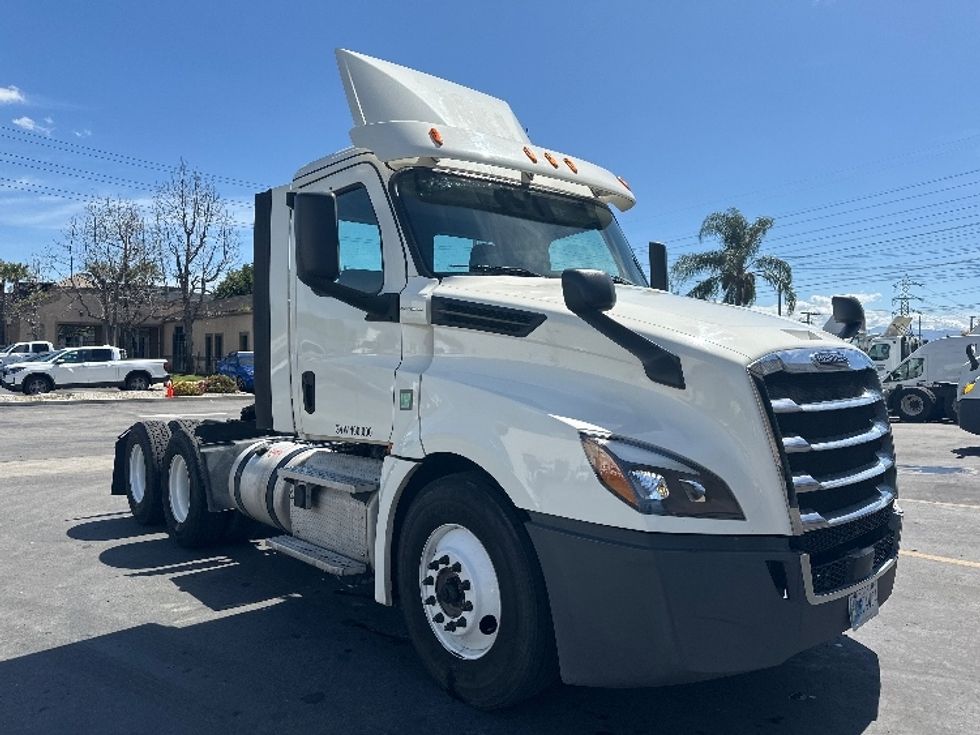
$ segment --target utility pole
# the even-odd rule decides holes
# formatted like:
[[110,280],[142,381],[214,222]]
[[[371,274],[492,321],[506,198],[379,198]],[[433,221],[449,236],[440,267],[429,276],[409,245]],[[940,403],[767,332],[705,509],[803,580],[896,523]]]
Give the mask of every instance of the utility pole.
[[800,313],[806,317],[805,323],[809,325],[811,324],[811,317],[816,316],[820,316],[821,312],[804,311]]
[[[781,286],[777,286],[777,311],[778,315],[782,316],[782,290]],[[972,319],[971,321],[971,330],[972,328]]]
[[970,318],[970,327],[969,331],[972,333],[973,332],[975,319],[978,319],[979,317],[975,315],[972,315],[968,318]]

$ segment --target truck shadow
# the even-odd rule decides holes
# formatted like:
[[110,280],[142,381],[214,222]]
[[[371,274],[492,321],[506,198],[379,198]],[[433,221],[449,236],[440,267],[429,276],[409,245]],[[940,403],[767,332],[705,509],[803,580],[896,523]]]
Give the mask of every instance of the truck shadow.
[[[642,690],[598,690],[556,686],[534,700],[503,712],[483,713],[459,703],[435,687],[422,668],[406,636],[398,611],[374,604],[371,584],[342,582],[251,544],[193,552],[179,549],[161,535],[108,547],[99,557],[102,563],[125,574],[139,603],[119,601],[151,622],[0,663],[0,704],[5,734],[25,732],[174,733],[330,732],[361,733],[442,731],[450,722],[457,733],[752,733],[781,730],[796,733],[861,733],[877,718],[881,673],[875,653],[847,637],[804,653],[776,669],[694,685]],[[164,578],[201,602],[207,609],[182,604],[173,612],[175,596],[159,583]],[[134,536],[120,524],[121,538]]]
[[975,446],[971,447],[965,447],[955,448],[949,451],[955,455],[957,459],[963,459],[967,457],[980,457],[980,446]]

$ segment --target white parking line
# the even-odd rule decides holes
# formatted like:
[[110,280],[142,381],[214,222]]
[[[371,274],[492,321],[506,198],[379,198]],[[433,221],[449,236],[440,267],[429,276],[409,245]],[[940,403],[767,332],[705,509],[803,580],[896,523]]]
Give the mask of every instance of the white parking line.
[[947,507],[963,508],[980,510],[980,505],[955,503],[940,501],[935,501],[920,499],[915,499],[903,497],[899,499],[899,504],[912,503],[919,503]]

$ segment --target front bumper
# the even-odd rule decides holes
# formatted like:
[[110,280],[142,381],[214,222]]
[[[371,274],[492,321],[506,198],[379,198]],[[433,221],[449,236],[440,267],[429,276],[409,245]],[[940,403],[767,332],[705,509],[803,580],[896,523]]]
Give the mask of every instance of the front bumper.
[[959,399],[957,407],[958,424],[964,430],[974,434],[980,434],[980,399],[975,398]]
[[[877,578],[879,606],[891,595],[897,563],[893,555],[864,580],[825,595],[814,595],[807,554],[792,549],[788,537],[723,536],[656,534],[616,529],[532,513],[527,527],[539,558],[548,590],[563,682],[570,684],[610,687],[667,685],[709,679],[778,665],[797,653],[831,639],[849,628],[848,593]],[[900,518],[896,513],[892,525],[900,530]]]

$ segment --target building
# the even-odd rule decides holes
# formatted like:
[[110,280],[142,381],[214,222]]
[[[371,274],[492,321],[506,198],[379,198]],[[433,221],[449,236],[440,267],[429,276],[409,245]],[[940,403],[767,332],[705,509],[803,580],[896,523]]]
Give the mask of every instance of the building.
[[[117,346],[126,350],[130,357],[161,358],[170,360],[174,372],[193,372],[208,374],[214,371],[217,361],[231,352],[252,349],[252,303],[250,295],[207,300],[193,326],[193,344],[194,366],[181,365],[185,337],[174,292],[168,291],[165,296],[170,305],[160,311],[165,315],[147,319],[120,339]],[[51,341],[57,348],[65,347],[107,344],[106,331],[101,319],[93,318],[75,293],[62,288],[50,288],[30,318],[7,315],[4,332],[8,342],[32,339]],[[84,288],[80,298],[86,298]]]

